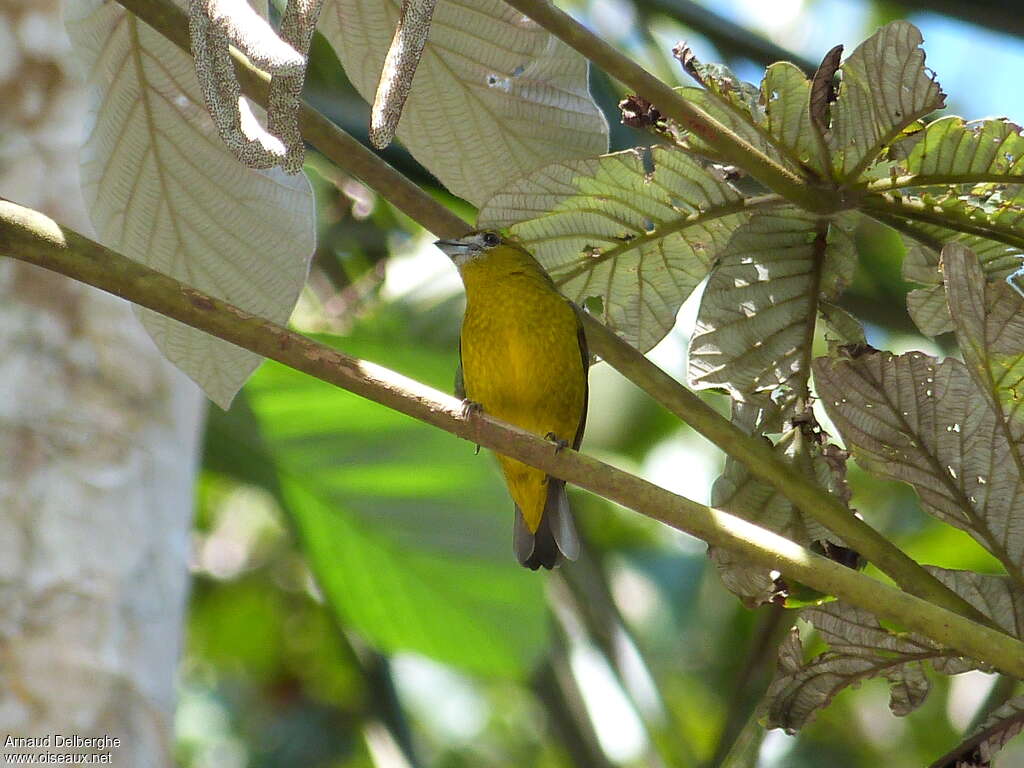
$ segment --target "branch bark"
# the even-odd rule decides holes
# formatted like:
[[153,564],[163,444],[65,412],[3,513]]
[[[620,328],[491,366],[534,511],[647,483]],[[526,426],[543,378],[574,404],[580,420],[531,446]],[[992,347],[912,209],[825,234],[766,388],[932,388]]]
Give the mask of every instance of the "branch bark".
[[40,266],[112,293],[483,446],[522,461],[718,547],[734,550],[754,563],[867,610],[1020,679],[1024,679],[1024,642],[927,602],[814,553],[774,533],[729,514],[686,499],[621,470],[570,449],[557,451],[543,438],[479,413],[465,413],[462,402],[375,364],[352,357],[198,291],[116,253],[30,209],[6,201],[0,202],[0,254]]

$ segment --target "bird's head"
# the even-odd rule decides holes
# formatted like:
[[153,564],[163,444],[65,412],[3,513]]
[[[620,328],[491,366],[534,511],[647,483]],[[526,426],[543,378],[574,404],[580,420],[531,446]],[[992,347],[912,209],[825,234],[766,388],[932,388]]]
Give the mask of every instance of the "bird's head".
[[515,248],[522,248],[513,239],[496,230],[482,230],[468,233],[460,238],[436,241],[435,245],[451,258],[458,268],[462,268],[470,262],[483,258],[503,246],[511,246]]

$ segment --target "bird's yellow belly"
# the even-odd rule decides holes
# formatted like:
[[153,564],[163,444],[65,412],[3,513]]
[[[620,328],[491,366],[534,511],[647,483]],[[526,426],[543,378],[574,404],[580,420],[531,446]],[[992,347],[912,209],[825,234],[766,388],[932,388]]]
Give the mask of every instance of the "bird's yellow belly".
[[[490,415],[542,436],[552,432],[559,439],[572,443],[582,418],[586,386],[586,377],[577,336],[577,321],[572,308],[557,294],[551,293],[526,300],[520,294],[515,302],[498,300],[488,303],[479,311],[472,305],[468,307],[462,331],[461,350],[466,397],[481,404]],[[499,457],[511,493],[531,530],[535,530],[543,513],[547,490],[547,477],[545,473],[505,457]]]

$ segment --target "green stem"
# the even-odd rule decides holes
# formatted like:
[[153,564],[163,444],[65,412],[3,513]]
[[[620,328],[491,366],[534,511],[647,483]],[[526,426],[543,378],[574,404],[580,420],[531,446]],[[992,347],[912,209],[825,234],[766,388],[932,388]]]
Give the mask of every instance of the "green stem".
[[872,194],[864,197],[859,204],[860,208],[869,215],[876,218],[897,217],[961,232],[1004,243],[1024,251],[1024,235],[1009,227],[1004,228],[996,224],[985,224],[989,217],[986,213],[974,218],[965,212],[954,209],[940,208],[916,198],[908,198],[885,194]]
[[824,558],[764,528],[675,494],[617,468],[570,449],[555,451],[546,439],[479,413],[465,413],[462,402],[378,365],[352,357],[178,282],[57,224],[44,215],[10,202],[0,202],[0,254],[43,267],[119,296],[215,336],[537,468],[709,543],[735,552],[760,567],[778,570],[787,577],[927,636],[940,645],[989,664],[1007,674],[1024,680],[1024,642]]
[[930,186],[944,186],[987,183],[1010,184],[1024,184],[1024,175],[1020,174],[990,173],[979,173],[955,174],[920,174],[899,176],[894,178],[886,178],[873,181],[860,188],[873,193],[881,193],[895,191],[910,188],[916,188]]
[[771,190],[808,211],[825,214],[834,213],[842,207],[841,195],[833,187],[815,185],[777,162],[749,144],[706,112],[685,99],[671,87],[654,76],[546,0],[507,0],[508,4],[520,11],[634,91],[656,105],[660,112],[695,134],[725,160],[742,168]]

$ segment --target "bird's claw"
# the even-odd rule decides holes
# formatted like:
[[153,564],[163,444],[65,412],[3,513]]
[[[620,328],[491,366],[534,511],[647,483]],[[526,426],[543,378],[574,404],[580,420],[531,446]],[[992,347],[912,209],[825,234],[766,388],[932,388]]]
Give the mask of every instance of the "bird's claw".
[[568,447],[568,443],[565,439],[560,439],[555,433],[550,431],[545,435],[545,439],[554,443],[555,447],[555,452],[557,453]]
[[483,405],[479,402],[473,401],[467,398],[462,401],[462,415],[464,418],[468,418],[473,415],[483,413],[484,411]]

